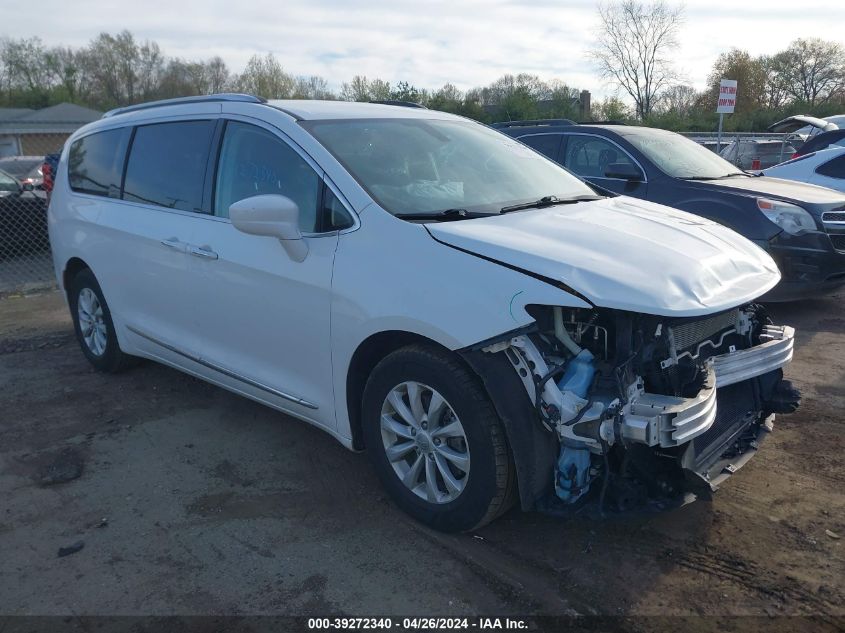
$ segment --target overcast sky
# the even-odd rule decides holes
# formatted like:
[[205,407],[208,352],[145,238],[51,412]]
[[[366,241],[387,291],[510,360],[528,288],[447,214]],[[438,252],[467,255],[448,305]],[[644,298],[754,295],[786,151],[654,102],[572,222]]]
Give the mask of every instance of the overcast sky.
[[[436,88],[449,81],[464,89],[486,84],[505,73],[530,72],[547,79],[555,77],[600,96],[609,92],[586,57],[596,26],[595,0],[480,1],[470,0],[349,0],[65,0],[39,0],[36,11],[23,20],[19,1],[0,0],[0,15],[18,17],[0,22],[0,36],[17,37],[39,36],[48,45],[82,46],[101,31],[115,32],[127,28],[139,38],[156,40],[167,55],[191,59],[221,55],[234,72],[241,71],[251,54],[273,52],[290,73],[322,75],[335,89],[357,73],[390,81],[407,80],[419,87]],[[735,45],[756,54],[776,52],[797,37],[816,36],[845,42],[845,3],[841,0],[687,0],[676,65],[694,86],[701,88],[716,56]]]

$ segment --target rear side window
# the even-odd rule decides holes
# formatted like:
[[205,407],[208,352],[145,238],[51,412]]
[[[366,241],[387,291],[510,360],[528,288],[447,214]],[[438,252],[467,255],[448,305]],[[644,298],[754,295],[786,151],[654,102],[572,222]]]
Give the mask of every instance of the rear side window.
[[537,135],[531,135],[520,137],[519,140],[529,146],[553,160],[557,161],[562,135],[558,134],[539,134]]
[[842,155],[821,165],[816,168],[816,174],[839,179],[845,179],[845,155]]
[[78,139],[71,144],[68,156],[68,167],[70,187],[76,192],[116,198],[120,197],[121,180],[128,141],[131,133],[131,128],[121,128],[97,133]]
[[204,182],[208,158],[216,121],[183,121],[141,126],[136,129],[129,156],[124,187],[124,200],[188,211],[202,211]]

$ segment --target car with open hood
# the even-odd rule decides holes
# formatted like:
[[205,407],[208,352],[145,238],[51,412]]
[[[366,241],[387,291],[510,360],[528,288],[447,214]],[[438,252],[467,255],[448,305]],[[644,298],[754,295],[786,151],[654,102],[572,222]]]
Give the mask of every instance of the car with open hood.
[[824,132],[834,131],[840,128],[843,121],[843,117],[839,116],[820,118],[807,115],[793,115],[770,125],[767,129],[768,132],[791,135],[803,140],[806,140]]
[[94,367],[107,373],[127,368],[138,357],[160,362],[314,424],[350,448],[366,450],[382,483],[400,508],[438,530],[469,530],[496,518],[518,501],[521,507],[572,510],[593,502],[622,509],[654,497],[670,503],[710,493],[750,458],[772,426],[775,413],[794,411],[799,397],[782,374],[793,353],[793,328],[772,323],[756,300],[779,282],[780,273],[768,253],[719,223],[642,200],[604,194],[528,147],[476,122],[428,109],[362,103],[262,100],[246,95],[217,95],[133,106],[112,112],[76,132],[66,143],[54,178],[49,225],[57,278],[64,290],[82,352]]
[[536,149],[586,181],[607,191],[666,205],[718,222],[735,230],[767,251],[778,265],[783,279],[772,292],[767,293],[766,300],[790,300],[826,294],[845,284],[845,225],[829,221],[830,215],[845,211],[845,194],[809,184],[764,176],[744,171],[680,134],[654,128],[620,125],[578,125],[538,122],[498,123],[498,129]]

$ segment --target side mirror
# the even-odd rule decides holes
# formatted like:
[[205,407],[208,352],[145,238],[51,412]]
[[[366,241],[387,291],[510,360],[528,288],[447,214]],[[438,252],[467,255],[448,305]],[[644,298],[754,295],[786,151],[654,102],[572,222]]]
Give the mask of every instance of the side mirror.
[[604,176],[608,178],[613,178],[631,181],[643,181],[643,175],[641,171],[636,165],[629,163],[611,163],[606,167]]
[[277,238],[292,260],[302,262],[308,254],[308,247],[299,230],[299,219],[300,211],[296,203],[289,198],[281,195],[258,195],[238,201],[229,207],[229,217],[234,227],[244,233]]

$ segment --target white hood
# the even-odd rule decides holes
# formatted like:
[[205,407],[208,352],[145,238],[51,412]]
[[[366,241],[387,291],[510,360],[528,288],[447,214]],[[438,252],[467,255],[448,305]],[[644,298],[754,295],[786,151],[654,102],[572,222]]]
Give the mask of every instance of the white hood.
[[734,231],[703,218],[656,204],[626,197],[616,197],[593,201],[468,220],[427,224],[428,231],[440,242],[562,282],[598,306],[665,316],[697,316],[730,308],[755,299],[775,286],[780,278],[777,266],[767,253]]

